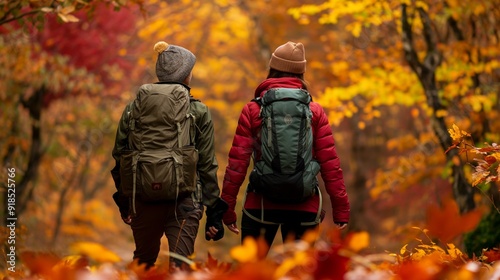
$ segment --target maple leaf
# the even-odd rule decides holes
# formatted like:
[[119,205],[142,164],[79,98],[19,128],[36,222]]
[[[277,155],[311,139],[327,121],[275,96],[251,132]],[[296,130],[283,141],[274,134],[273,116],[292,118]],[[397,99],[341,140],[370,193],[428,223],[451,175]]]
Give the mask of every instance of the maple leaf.
[[52,269],[60,260],[59,257],[52,253],[27,251],[20,254],[20,258],[25,266],[29,269],[31,275],[48,276],[52,275],[53,272]]
[[490,173],[488,170],[488,168],[481,164],[475,167],[475,171],[472,174],[472,185],[475,186],[476,186],[485,181],[488,177]]
[[427,212],[427,227],[429,234],[440,239],[443,243],[448,243],[459,235],[473,230],[478,224],[482,216],[482,212],[478,209],[474,210],[463,215],[460,215],[458,207],[456,203],[453,199],[446,199],[443,203],[443,209],[435,205],[428,207]]
[[455,142],[461,142],[465,136],[471,136],[470,134],[465,131],[459,129],[457,125],[455,124],[453,124],[451,129],[448,129],[450,136],[453,140]]
[[207,259],[205,262],[201,263],[196,263],[197,270],[202,270],[200,269],[204,268],[212,273],[224,273],[229,272],[233,264],[225,262],[221,262],[216,259],[208,252],[207,255]]
[[73,255],[65,257],[58,262],[52,269],[52,279],[76,279],[78,274],[84,271],[89,271],[89,260],[84,256]]
[[32,276],[39,276],[43,279],[59,280],[76,279],[76,275],[80,272],[88,269],[88,259],[82,256],[68,256],[63,259],[52,253],[27,251],[21,253],[20,257],[23,262],[24,266],[26,266]]
[[484,159],[488,164],[492,165],[490,164],[494,164],[497,160],[498,159],[494,156],[492,155],[488,155],[487,156],[486,155]]

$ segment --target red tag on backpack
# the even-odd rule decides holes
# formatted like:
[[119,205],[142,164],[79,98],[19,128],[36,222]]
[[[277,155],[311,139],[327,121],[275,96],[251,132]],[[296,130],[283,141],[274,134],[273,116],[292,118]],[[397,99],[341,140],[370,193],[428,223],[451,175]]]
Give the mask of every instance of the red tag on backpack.
[[162,184],[160,183],[152,183],[152,189],[155,190],[161,190],[162,188]]

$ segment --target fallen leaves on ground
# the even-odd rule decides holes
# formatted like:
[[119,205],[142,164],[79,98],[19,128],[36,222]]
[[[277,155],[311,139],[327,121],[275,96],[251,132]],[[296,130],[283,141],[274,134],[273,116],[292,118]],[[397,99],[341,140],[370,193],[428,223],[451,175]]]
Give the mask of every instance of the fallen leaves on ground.
[[[313,242],[312,238],[318,234],[307,235],[303,240],[285,243],[271,248],[266,257],[262,252],[267,250],[259,240],[248,239],[228,252],[233,258],[233,263],[221,262],[208,255],[206,261],[191,264],[183,269],[173,269],[167,264],[160,264],[149,270],[136,263],[132,263],[125,267],[120,267],[114,258],[96,258],[94,254],[114,255],[103,246],[89,243],[85,249],[81,248],[85,243],[78,243],[74,248],[80,248],[84,255],[72,255],[61,258],[49,253],[24,252],[20,254],[21,264],[15,276],[7,271],[0,275],[4,280],[17,279],[29,280],[33,279],[44,280],[95,280],[114,279],[118,280],[135,279],[139,280],[192,279],[214,280],[319,279],[328,280],[383,279],[398,280],[425,279],[430,280],[453,279],[471,280],[498,279],[500,272],[499,254],[498,249],[486,250],[483,255],[477,258],[469,258],[451,243],[442,248],[430,239],[426,242],[418,238],[418,246],[404,245],[398,253],[369,254],[365,252],[369,245],[369,235],[365,232],[351,232],[342,237],[336,229]],[[416,228],[426,236],[429,230]],[[94,248],[97,252],[90,252],[89,248]]]

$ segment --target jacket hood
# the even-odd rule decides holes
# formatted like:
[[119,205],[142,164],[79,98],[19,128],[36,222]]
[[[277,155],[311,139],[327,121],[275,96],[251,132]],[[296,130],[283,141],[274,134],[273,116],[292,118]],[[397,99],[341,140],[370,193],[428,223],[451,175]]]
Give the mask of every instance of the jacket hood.
[[255,98],[260,97],[268,90],[272,88],[303,88],[301,80],[297,78],[291,77],[284,77],[282,78],[269,78],[265,80],[256,88],[254,96]]

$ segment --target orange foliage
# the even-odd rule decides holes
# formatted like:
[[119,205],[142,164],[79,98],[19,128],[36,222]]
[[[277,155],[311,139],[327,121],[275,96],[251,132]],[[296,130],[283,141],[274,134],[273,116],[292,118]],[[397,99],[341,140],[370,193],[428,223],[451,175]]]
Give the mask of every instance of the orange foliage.
[[23,252],[20,257],[24,264],[30,272],[31,275],[36,275],[43,279],[59,280],[72,279],[76,279],[78,272],[82,270],[88,269],[89,262],[87,258],[83,256],[70,256],[62,259],[53,254],[47,253],[27,252]]
[[497,182],[500,181],[499,172],[500,174],[500,146],[496,143],[489,144],[485,142],[483,147],[478,147],[469,143],[471,140],[471,134],[462,130],[455,124],[453,124],[452,128],[448,130],[450,136],[453,140],[453,144],[448,148],[447,152],[453,149],[458,149],[460,154],[464,154],[468,155],[471,154],[478,157],[473,159],[476,163],[474,167],[474,171],[472,174],[472,185],[477,186],[483,183]]
[[430,235],[434,236],[441,240],[445,244],[452,241],[456,237],[464,233],[471,231],[476,228],[482,216],[482,211],[478,209],[474,210],[463,215],[460,215],[458,207],[455,201],[451,199],[448,199],[443,202],[443,209],[435,205],[429,207],[427,211],[427,226]]
[[[143,265],[132,262],[124,267],[104,261],[93,264],[84,256],[76,255],[60,258],[53,254],[45,253],[23,252],[21,257],[24,270],[19,279],[57,280],[62,279],[133,279],[148,280],[179,279],[236,280],[309,279],[356,279],[423,280],[459,279],[468,280],[495,279],[493,275],[500,273],[500,264],[493,264],[500,256],[497,249],[488,251],[484,257],[489,258],[488,263],[483,263],[478,259],[470,259],[450,244],[445,250],[433,243],[426,244],[419,240],[422,243],[410,251],[405,244],[399,254],[362,254],[352,249],[353,241],[367,242],[367,235],[363,232],[352,232],[342,238],[340,232],[336,229],[328,232],[312,244],[308,238],[274,247],[265,258],[246,259],[242,262],[227,263],[218,261],[209,254],[206,261],[187,265],[181,269],[173,268],[168,264],[161,263],[149,270],[145,270]],[[243,245],[238,247],[254,252],[259,252],[259,242],[248,239]],[[94,246],[98,255],[103,249]],[[437,210],[437,214],[448,213]],[[2,274],[8,278],[7,274]]]

